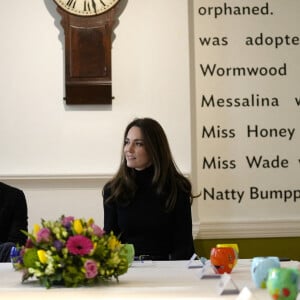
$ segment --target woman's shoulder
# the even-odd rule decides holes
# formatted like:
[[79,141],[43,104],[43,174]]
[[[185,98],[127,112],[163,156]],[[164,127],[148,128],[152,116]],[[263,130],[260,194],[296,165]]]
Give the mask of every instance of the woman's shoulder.
[[20,189],[13,186],[8,185],[2,182],[0,182],[0,193],[6,197],[10,197],[14,199],[17,198],[24,198],[24,192]]
[[177,197],[175,207],[180,210],[181,209],[187,208],[191,206],[192,204],[191,198],[191,194],[187,191],[181,188],[178,188],[177,193]]
[[109,184],[109,182],[105,184],[102,191],[102,196],[103,194],[104,199],[110,196],[111,194],[111,188]]

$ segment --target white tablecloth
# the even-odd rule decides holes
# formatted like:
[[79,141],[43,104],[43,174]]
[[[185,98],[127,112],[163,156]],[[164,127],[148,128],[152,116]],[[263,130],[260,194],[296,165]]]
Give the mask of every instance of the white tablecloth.
[[[238,294],[224,295],[219,295],[217,287],[221,279],[215,278],[200,279],[199,274],[199,269],[187,269],[187,261],[148,261],[144,262],[134,262],[126,274],[119,277],[119,282],[113,281],[106,284],[102,284],[92,287],[66,288],[60,287],[52,287],[50,290],[40,286],[36,280],[31,280],[21,284],[21,273],[12,269],[11,263],[0,263],[0,299],[6,299],[33,300],[37,299],[42,300],[53,299],[60,300],[62,299],[75,300],[79,299],[84,300],[127,299],[197,299],[201,300],[210,299],[237,299]],[[231,274],[231,278],[240,290],[246,287],[252,293],[249,299],[266,300],[271,299],[265,289],[256,289],[251,279],[250,268],[250,260],[241,259]],[[281,266],[297,266],[298,262],[290,261],[292,262],[283,262]],[[297,299],[300,299],[299,294]]]

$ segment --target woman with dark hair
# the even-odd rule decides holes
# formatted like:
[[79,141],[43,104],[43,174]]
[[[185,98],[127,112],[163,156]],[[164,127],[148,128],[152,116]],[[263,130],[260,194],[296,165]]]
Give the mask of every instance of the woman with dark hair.
[[192,230],[191,204],[193,199],[191,183],[178,169],[173,159],[165,132],[158,122],[150,118],[134,119],[127,127],[124,134],[124,143],[120,167],[115,176],[103,188],[104,210],[104,228],[106,232],[113,231],[123,243],[129,243],[134,245],[136,256],[156,260],[180,260],[189,259],[194,253]]

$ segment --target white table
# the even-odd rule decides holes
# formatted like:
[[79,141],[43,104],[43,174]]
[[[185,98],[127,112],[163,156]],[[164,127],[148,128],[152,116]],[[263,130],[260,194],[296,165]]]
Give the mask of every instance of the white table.
[[[222,299],[237,299],[238,295],[219,295],[217,291],[217,286],[220,280],[216,278],[200,279],[198,274],[200,269],[187,269],[187,261],[162,261],[148,262],[143,263],[139,262],[135,262],[130,268],[127,273],[119,277],[119,282],[113,281],[106,284],[101,284],[94,287],[67,288],[59,287],[52,287],[50,290],[40,286],[36,280],[31,280],[21,284],[21,273],[13,270],[11,263],[0,263],[0,299],[36,300],[61,299],[75,300],[79,299],[84,300],[129,299],[197,299],[201,300]],[[241,259],[231,274],[232,279],[241,291],[246,286],[251,292],[251,299],[264,300],[272,299],[265,289],[256,289],[251,279],[250,270],[250,260]],[[281,266],[297,266],[298,262],[292,261],[290,262],[283,262]]]

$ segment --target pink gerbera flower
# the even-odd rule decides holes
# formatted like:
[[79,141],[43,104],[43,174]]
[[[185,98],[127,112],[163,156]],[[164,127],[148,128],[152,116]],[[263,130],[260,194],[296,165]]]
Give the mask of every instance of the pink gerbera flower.
[[66,247],[70,253],[76,255],[80,255],[82,256],[90,253],[93,248],[93,244],[91,240],[88,238],[84,236],[80,235],[74,235],[76,236],[72,236],[67,240]]

